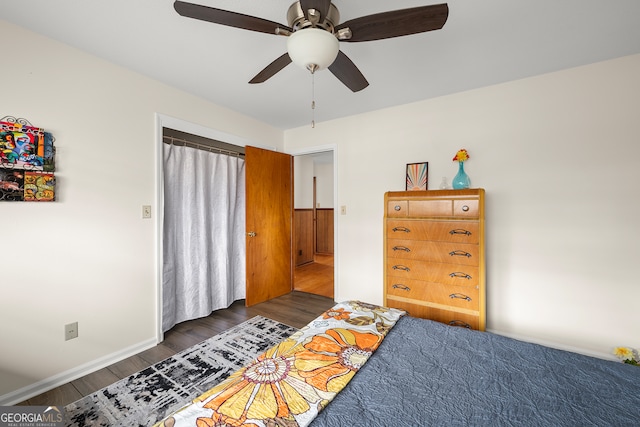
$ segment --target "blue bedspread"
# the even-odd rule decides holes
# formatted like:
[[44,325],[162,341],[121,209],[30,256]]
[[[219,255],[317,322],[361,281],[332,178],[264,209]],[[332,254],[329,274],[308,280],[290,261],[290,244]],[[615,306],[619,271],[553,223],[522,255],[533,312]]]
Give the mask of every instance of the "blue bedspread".
[[311,427],[440,426],[640,426],[640,367],[599,359],[524,342],[485,332],[474,331],[410,317],[400,319],[368,362],[342,391],[312,423]]

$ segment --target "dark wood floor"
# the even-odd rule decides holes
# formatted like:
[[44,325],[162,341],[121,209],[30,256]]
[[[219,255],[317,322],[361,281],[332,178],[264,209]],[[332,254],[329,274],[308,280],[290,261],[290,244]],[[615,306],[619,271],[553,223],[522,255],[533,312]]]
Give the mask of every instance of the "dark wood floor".
[[257,315],[261,315],[297,328],[303,327],[320,314],[334,305],[334,299],[316,295],[295,291],[287,295],[250,307],[244,307],[244,300],[235,302],[227,309],[215,311],[208,317],[180,323],[165,334],[165,340],[157,346],[90,374],[25,401],[20,405],[49,406],[64,406],[177,353],[226,330]]

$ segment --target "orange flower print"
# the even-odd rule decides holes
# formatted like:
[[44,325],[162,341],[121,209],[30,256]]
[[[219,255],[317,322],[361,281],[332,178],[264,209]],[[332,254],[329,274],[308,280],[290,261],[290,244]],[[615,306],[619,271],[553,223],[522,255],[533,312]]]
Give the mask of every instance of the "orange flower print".
[[293,414],[300,414],[310,410],[310,402],[318,402],[321,398],[315,390],[300,377],[295,367],[294,360],[297,351],[303,350],[302,346],[289,339],[268,350],[249,365],[233,374],[226,380],[206,393],[200,400],[206,401],[204,407],[211,409],[224,416],[243,421],[250,419],[288,418]]
[[344,320],[349,319],[351,312],[345,311],[344,308],[335,308],[327,311],[323,314],[323,319],[328,319],[332,318],[338,320]]
[[367,313],[372,313],[375,317],[378,315],[382,315],[388,313],[390,309],[372,304],[362,302],[358,301],[355,301],[350,304],[354,310],[361,311]]
[[251,423],[245,423],[239,420],[235,420],[215,412],[210,418],[201,417],[196,420],[196,427],[255,427],[259,427],[255,424]]
[[381,335],[370,333],[364,333],[340,328],[327,330],[326,333],[314,336],[311,341],[304,345],[306,351],[297,352],[295,363],[299,375],[314,387],[320,390],[335,393],[339,391],[346,385],[379,345],[382,339]]

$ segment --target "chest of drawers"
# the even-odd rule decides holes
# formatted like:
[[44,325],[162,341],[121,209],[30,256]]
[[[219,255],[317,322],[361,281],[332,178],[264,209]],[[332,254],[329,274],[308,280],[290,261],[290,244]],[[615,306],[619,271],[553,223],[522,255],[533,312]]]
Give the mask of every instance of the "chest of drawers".
[[445,323],[485,331],[486,315],[485,304],[484,203],[484,189],[467,189],[463,190],[448,190],[389,192],[385,194],[384,240],[384,302],[386,306],[403,309],[413,316],[431,319]]

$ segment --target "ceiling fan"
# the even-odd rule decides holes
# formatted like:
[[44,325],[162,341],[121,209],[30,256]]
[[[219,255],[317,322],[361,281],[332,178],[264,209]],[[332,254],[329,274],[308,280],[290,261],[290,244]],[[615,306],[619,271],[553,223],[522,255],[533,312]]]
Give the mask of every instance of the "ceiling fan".
[[339,11],[330,0],[298,0],[290,6],[287,13],[288,26],[260,18],[201,5],[176,0],[173,7],[182,16],[237,28],[277,35],[287,36],[287,52],[272,62],[255,76],[249,83],[263,83],[292,62],[313,72],[327,67],[342,83],[354,92],[360,91],[370,85],[356,66],[339,48],[339,42],[363,42],[397,37],[441,29],[448,18],[448,4],[440,4],[416,7],[374,14],[339,23]]

